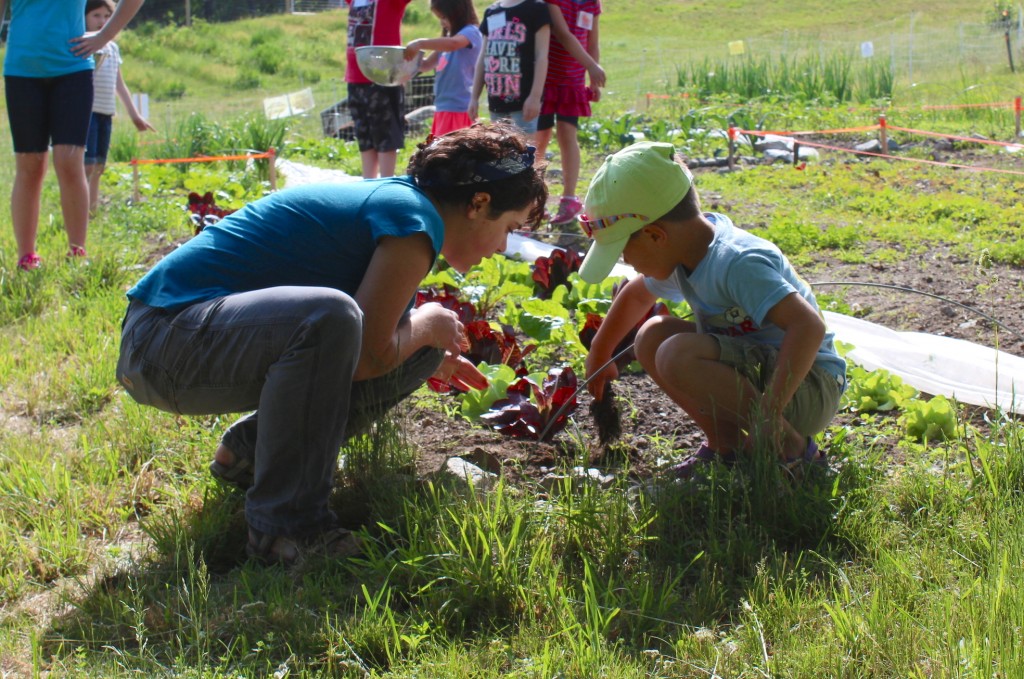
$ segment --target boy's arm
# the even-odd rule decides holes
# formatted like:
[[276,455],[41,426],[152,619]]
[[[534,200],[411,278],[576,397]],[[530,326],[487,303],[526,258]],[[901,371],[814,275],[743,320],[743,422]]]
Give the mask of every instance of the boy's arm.
[[645,315],[657,299],[647,288],[642,276],[636,276],[624,285],[615,297],[610,309],[593,339],[585,362],[587,379],[591,379],[587,386],[590,393],[596,398],[602,398],[606,382],[617,377],[617,370],[613,364],[604,369],[598,376],[594,377],[595,372],[611,359],[616,348],[626,335]]
[[142,116],[136,107],[132,98],[131,93],[124,80],[120,68],[117,70],[116,91],[135,127],[140,131],[156,131],[154,127]]
[[120,0],[110,18],[100,31],[89,36],[82,36],[71,40],[72,47],[71,51],[76,55],[84,58],[93,54],[104,46],[111,40],[130,22],[144,2],[144,0]]
[[551,30],[554,37],[566,50],[574,58],[586,68],[592,85],[597,88],[604,88],[606,77],[604,71],[598,63],[599,55],[599,49],[595,52],[597,33],[597,16],[594,17],[594,23],[587,49],[585,49],[570,29],[558,5],[548,3],[548,7],[551,17]]
[[488,40],[487,35],[482,35],[482,44],[476,67],[470,102],[467,113],[472,121],[478,118],[479,101],[484,85],[484,59],[486,59]]
[[780,348],[774,373],[763,397],[763,406],[766,417],[770,416],[773,422],[780,420],[784,409],[814,364],[816,356],[826,332],[825,323],[820,314],[802,297],[795,291],[784,298],[769,310],[765,320],[781,328],[785,334]]
[[537,33],[535,40],[535,55],[533,81],[530,92],[523,105],[523,119],[527,121],[537,118],[541,110],[541,100],[547,74],[550,39],[550,25],[544,25]]

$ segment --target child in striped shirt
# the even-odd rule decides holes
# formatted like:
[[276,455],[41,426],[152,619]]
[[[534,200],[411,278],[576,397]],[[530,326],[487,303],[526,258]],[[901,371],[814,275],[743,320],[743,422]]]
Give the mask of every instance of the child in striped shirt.
[[[120,66],[122,62],[119,49],[116,43],[111,41],[95,54],[95,69],[93,75],[94,97],[84,160],[89,184],[89,215],[95,215],[98,205],[100,179],[104,171],[111,138],[112,120],[116,110],[115,93],[120,98],[134,125],[139,131],[156,130],[142,115],[135,106],[130,92],[122,76]],[[115,11],[114,0],[87,0],[85,8],[86,28],[88,32],[99,32]]]

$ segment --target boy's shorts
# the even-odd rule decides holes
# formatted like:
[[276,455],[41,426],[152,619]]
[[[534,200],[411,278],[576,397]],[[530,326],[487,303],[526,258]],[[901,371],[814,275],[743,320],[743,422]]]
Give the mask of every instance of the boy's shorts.
[[355,136],[360,152],[371,151],[385,152],[396,151],[404,146],[404,119],[402,111],[405,90],[401,87],[393,87],[362,83],[348,83],[348,107],[354,123]]
[[106,164],[110,145],[112,130],[112,115],[93,112],[90,123],[87,139],[84,161],[84,165]]
[[52,145],[85,146],[93,100],[93,70],[84,70],[62,76],[49,78],[5,76],[5,93],[14,151],[18,153],[46,153]]
[[[805,436],[811,436],[825,429],[832,420],[839,408],[840,399],[845,387],[845,378],[839,378],[815,364],[802,382],[782,414],[795,430]],[[718,342],[720,349],[720,362],[732,367],[749,380],[763,394],[771,379],[777,361],[778,351],[775,347],[721,335],[712,335]]]

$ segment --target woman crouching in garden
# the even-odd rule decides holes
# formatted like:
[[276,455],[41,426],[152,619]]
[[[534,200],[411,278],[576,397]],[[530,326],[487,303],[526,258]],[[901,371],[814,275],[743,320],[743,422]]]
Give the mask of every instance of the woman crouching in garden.
[[547,194],[542,175],[524,138],[511,126],[499,123],[463,129],[421,145],[410,161],[407,176],[355,182],[301,186],[269,195],[222,219],[164,258],[127,293],[130,301],[123,325],[117,379],[137,402],[177,414],[213,414],[254,411],[235,422],[223,436],[210,469],[215,476],[246,489],[245,514],[248,527],[248,555],[269,563],[294,564],[313,544],[331,555],[346,556],[359,550],[355,536],[340,527],[328,504],[340,446],[432,376],[464,386],[486,387],[486,378],[459,354],[466,335],[454,312],[432,303],[412,309],[417,288],[441,253],[452,267],[463,272],[489,255],[505,250],[508,234],[540,219]]

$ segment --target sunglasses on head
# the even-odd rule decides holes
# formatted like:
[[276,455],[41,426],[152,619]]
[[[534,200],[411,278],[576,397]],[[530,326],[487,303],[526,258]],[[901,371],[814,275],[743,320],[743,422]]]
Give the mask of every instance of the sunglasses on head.
[[582,213],[578,218],[583,229],[589,237],[593,238],[594,232],[611,227],[615,223],[623,219],[630,218],[635,218],[647,223],[648,219],[645,215],[634,213],[624,213],[616,215],[593,219]]

